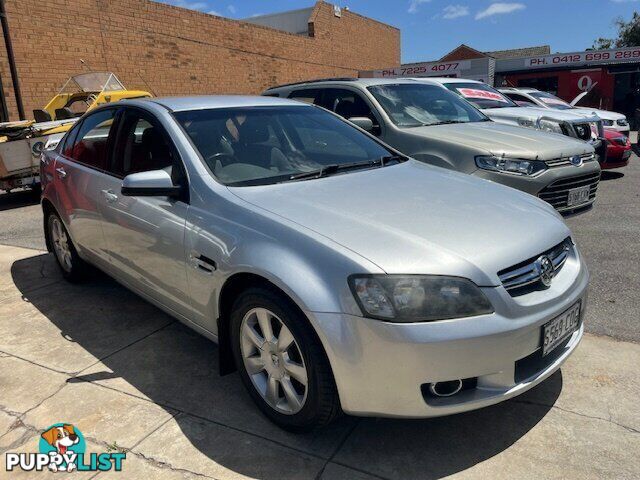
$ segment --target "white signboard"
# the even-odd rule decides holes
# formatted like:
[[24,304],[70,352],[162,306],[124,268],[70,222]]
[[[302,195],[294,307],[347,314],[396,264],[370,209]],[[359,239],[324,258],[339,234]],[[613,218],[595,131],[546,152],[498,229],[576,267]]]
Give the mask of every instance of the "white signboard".
[[445,76],[457,73],[471,68],[471,62],[468,60],[461,61],[441,62],[430,62],[414,64],[388,69],[373,71],[373,78],[390,78],[409,77],[432,76]]
[[613,63],[636,62],[640,62],[640,47],[625,48],[612,50],[593,51],[589,51],[573,53],[565,53],[536,57],[532,57],[524,59],[524,68],[541,68],[563,66],[572,66],[593,63],[609,62]]

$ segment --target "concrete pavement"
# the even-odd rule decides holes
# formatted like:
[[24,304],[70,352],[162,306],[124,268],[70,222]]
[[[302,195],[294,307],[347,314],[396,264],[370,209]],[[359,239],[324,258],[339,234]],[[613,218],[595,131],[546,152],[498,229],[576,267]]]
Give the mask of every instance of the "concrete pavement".
[[[600,478],[640,479],[640,370],[640,345],[588,334],[563,369],[538,387],[506,403],[463,415],[421,421],[343,418],[325,430],[306,435],[292,435],[273,426],[258,413],[235,375],[220,378],[217,374],[217,347],[102,275],[83,285],[69,285],[61,279],[51,256],[39,251],[4,246],[0,248],[0,452],[3,456],[0,478],[33,478],[35,473],[4,472],[4,452],[36,452],[41,431],[52,423],[71,422],[84,433],[89,452],[117,448],[128,452],[122,473],[100,474],[96,477],[148,478],[373,479],[498,478],[521,479]],[[79,473],[72,478],[88,478],[96,474]],[[36,478],[46,478],[54,474],[42,473]]]

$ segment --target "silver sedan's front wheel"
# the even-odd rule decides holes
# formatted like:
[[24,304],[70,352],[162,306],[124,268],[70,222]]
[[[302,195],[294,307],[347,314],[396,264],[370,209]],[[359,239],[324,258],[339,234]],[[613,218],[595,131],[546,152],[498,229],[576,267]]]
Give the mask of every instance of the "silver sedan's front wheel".
[[241,347],[244,366],[254,386],[266,403],[280,413],[290,415],[299,412],[304,405],[307,396],[308,374],[300,348],[289,328],[272,312],[264,308],[255,308],[248,311],[243,318],[241,329]]
[[283,428],[294,431],[306,431],[330,423],[341,411],[335,381],[325,352],[309,320],[291,300],[281,292],[268,286],[249,287],[237,296],[230,313],[230,323],[231,345],[236,365],[246,389],[261,411],[274,422]]

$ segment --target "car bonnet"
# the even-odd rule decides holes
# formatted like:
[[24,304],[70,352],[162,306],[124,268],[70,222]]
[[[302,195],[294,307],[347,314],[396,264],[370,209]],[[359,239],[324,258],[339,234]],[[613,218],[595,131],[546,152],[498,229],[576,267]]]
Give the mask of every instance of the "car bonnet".
[[388,273],[453,275],[466,277],[483,286],[499,285],[497,272],[538,254],[557,244],[569,235],[569,230],[552,208],[537,198],[516,190],[470,176],[430,166],[411,160],[401,164],[311,180],[253,187],[230,187],[232,193],[273,216],[274,221],[281,217],[296,223],[298,228],[320,234],[368,259]]

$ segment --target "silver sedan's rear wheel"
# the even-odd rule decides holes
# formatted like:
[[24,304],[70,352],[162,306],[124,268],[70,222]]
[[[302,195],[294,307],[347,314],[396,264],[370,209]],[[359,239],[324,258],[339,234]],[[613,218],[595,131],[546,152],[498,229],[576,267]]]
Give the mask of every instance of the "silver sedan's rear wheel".
[[64,224],[58,215],[54,211],[49,211],[45,219],[46,232],[48,244],[53,252],[57,263],[62,271],[62,275],[70,282],[77,282],[82,280],[86,277],[90,267],[79,257],[72,240]]
[[231,345],[236,365],[246,389],[261,411],[271,420],[283,428],[294,431],[306,431],[330,423],[341,411],[336,386],[327,356],[309,320],[285,294],[269,286],[249,288],[237,296],[230,313],[230,323]]
[[281,413],[288,415],[295,414],[301,410],[305,403],[308,389],[308,374],[300,348],[289,328],[272,312],[264,308],[255,308],[248,311],[244,316],[241,327],[241,347],[244,366],[255,388],[269,406]]
[[66,272],[70,272],[72,269],[72,259],[70,245],[70,241],[66,232],[60,220],[57,216],[53,216],[50,221],[50,231],[52,246],[60,267]]

